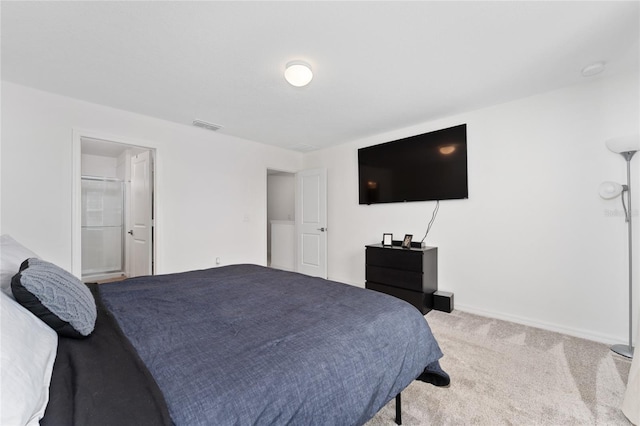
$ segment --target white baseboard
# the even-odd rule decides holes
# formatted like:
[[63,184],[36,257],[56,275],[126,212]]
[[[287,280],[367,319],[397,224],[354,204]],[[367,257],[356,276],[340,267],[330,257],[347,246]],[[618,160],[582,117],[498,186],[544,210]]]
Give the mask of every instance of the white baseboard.
[[[611,336],[587,330],[562,326],[557,324],[533,319],[520,316],[507,314],[475,307],[473,306],[455,303],[454,309],[473,314],[482,316],[511,322],[537,328],[585,339],[602,343],[609,345],[618,344],[628,344],[628,341],[624,341]],[[359,287],[365,287],[348,281],[334,278],[330,279]],[[637,346],[637,341],[633,343]]]
[[453,308],[461,311],[486,317],[498,319],[555,332],[607,344],[628,344],[628,342],[621,341],[610,336],[586,330],[561,326],[557,324],[541,321],[519,316],[513,315],[477,308],[472,306],[456,304]]
[[273,264],[269,265],[270,268],[282,270],[291,272],[295,272],[293,268],[291,268],[279,265]]

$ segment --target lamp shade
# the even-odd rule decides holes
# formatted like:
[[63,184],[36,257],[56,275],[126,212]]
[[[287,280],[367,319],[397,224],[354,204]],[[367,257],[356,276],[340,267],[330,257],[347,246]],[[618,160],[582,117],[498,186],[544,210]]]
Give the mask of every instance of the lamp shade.
[[618,153],[640,151],[640,135],[636,134],[609,139],[605,142],[608,149],[613,152]]
[[296,87],[301,87],[307,85],[311,81],[313,77],[313,73],[309,64],[301,61],[293,61],[288,63],[287,63],[284,75],[286,80],[292,85]]
[[607,181],[600,184],[599,187],[599,194],[601,198],[606,199],[611,199],[616,197],[620,195],[624,189],[622,185],[618,183],[614,182]]

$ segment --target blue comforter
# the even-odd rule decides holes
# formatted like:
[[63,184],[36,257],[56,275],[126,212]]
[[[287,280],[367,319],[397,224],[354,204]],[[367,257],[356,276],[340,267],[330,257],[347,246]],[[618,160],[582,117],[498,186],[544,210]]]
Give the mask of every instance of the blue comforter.
[[178,425],[318,424],[326,425],[352,425],[364,423],[427,368],[439,370],[438,360],[442,355],[426,321],[417,309],[403,301],[384,294],[318,278],[251,265],[234,265],[225,267],[175,274],[136,278],[100,286],[100,292],[105,303],[157,382],[167,402],[172,419]]

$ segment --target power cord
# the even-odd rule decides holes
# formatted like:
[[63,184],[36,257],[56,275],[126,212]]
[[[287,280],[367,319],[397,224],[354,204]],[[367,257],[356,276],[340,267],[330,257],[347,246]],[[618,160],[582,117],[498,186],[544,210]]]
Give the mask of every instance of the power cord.
[[423,243],[427,236],[434,222],[438,212],[439,208],[439,200],[437,200],[436,205],[433,210],[431,219],[429,223],[425,234],[421,241],[421,245]]
[[625,203],[625,192],[629,191],[628,190],[628,186],[626,185],[622,185],[623,188],[621,196],[621,200],[625,216],[625,222],[627,222],[627,224],[630,220],[630,216]]

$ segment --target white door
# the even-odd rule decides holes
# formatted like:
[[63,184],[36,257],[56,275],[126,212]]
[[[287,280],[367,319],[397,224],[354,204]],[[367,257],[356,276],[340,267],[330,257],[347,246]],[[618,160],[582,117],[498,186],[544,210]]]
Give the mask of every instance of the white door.
[[326,169],[312,169],[296,173],[296,210],[295,214],[297,259],[296,263],[297,271],[307,275],[327,278],[327,200]]
[[137,276],[148,275],[152,274],[152,191],[151,163],[150,151],[146,151],[131,157],[131,222],[132,228],[129,232],[131,260],[130,267],[130,276]]

